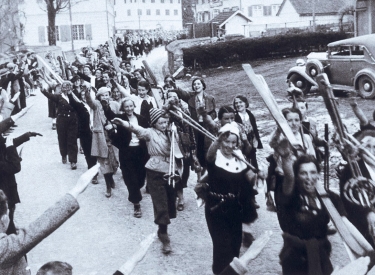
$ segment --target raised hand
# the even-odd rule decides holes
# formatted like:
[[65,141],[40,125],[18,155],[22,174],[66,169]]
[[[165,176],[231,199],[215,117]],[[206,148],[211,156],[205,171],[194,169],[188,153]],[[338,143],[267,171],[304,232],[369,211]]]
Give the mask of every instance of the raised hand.
[[72,195],[75,198],[77,198],[79,194],[81,194],[87,187],[91,182],[91,181],[96,174],[97,174],[99,170],[100,164],[97,164],[91,168],[81,175],[76,184],[68,193]]

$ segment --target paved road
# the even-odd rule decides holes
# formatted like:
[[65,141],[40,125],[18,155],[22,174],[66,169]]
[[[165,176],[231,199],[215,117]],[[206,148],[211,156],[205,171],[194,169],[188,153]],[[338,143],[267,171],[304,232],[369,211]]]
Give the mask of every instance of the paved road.
[[[28,254],[28,259],[33,275],[43,263],[54,260],[66,261],[73,266],[74,275],[94,275],[111,274],[132,255],[138,244],[149,234],[156,231],[157,227],[153,222],[153,211],[150,196],[145,193],[142,203],[143,216],[140,220],[133,217],[133,205],[127,201],[127,192],[120,173],[115,174],[116,187],[112,197],[108,199],[104,196],[105,188],[104,178],[100,176],[98,185],[91,185],[79,198],[81,209],[69,220]],[[17,123],[19,127],[13,132],[14,137],[27,131],[40,132],[44,136],[34,138],[25,145],[23,151],[22,171],[17,176],[21,203],[17,207],[15,218],[18,225],[27,225],[61,197],[74,185],[80,174],[87,169],[83,156],[79,154],[78,169],[73,172],[68,165],[62,165],[58,149],[56,131],[51,130],[51,121],[47,116],[47,99],[39,92],[36,97],[28,98],[28,104],[34,103],[32,109]],[[211,274],[212,246],[205,222],[203,208],[196,209],[193,188],[197,179],[192,175],[185,193],[186,207],[172,223],[169,229],[173,254],[165,257],[160,251],[160,243],[155,241],[142,262],[138,265],[132,274]],[[275,232],[271,242],[251,266],[250,274],[280,274],[280,267],[278,263],[278,256],[282,243],[280,231],[275,213],[266,212],[263,194],[257,199],[261,206],[259,218],[253,227],[255,237],[259,236],[263,231],[271,229]],[[150,53],[148,60],[152,67],[160,68],[166,58],[166,54],[161,47]],[[339,238],[334,236],[334,263],[347,263]]]

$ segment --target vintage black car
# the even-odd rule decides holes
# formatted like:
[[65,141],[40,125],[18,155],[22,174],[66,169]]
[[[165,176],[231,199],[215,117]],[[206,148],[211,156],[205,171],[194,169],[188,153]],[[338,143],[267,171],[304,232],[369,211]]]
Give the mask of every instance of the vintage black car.
[[357,91],[364,98],[370,99],[375,97],[375,34],[370,34],[342,40],[328,44],[328,51],[324,53],[316,52],[310,53],[307,57],[306,63],[301,59],[297,60],[297,66],[290,69],[286,79],[302,90],[305,94],[309,92],[312,87],[317,85],[315,78],[319,73],[326,73],[331,83],[334,90],[353,91]]

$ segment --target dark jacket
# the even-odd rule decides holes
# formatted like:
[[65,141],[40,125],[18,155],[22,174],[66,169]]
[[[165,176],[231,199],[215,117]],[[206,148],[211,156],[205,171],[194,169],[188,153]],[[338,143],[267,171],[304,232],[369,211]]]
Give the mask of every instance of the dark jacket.
[[[122,127],[118,127],[116,131],[117,132],[112,132],[110,136],[113,145],[117,147],[120,151],[125,150],[128,148],[132,137],[132,133],[126,129]],[[109,105],[109,104],[103,106],[105,117],[110,121],[115,118],[119,118],[126,121],[130,121],[129,120],[128,116],[124,113],[120,114],[115,114],[111,109]],[[142,116],[135,113],[134,114],[138,121],[139,126],[140,126],[144,128],[149,128],[149,125],[147,119]],[[142,139],[140,139],[140,146],[142,146],[147,152],[146,142]]]
[[[180,99],[188,103],[189,111],[191,115],[192,118],[196,121],[198,121],[198,117],[196,105],[196,94],[185,91],[179,88],[175,90],[174,91],[179,95]],[[204,92],[205,108],[207,112],[207,114],[211,116],[213,120],[217,117],[215,101],[214,97],[210,95],[209,95]]]
[[78,102],[74,100],[72,95],[70,93],[68,96],[69,100],[69,104],[73,107],[77,114],[78,124],[78,137],[81,137],[86,135],[91,134],[90,123],[90,113],[86,108],[82,102]]
[[15,176],[16,173],[20,172],[21,168],[21,159],[17,152],[16,147],[29,140],[29,135],[26,133],[14,139],[13,142],[14,146],[6,147],[5,143],[6,139],[0,135],[0,189],[4,192],[8,199],[9,207],[14,207],[20,201],[17,188],[17,184]]
[[42,94],[43,94],[49,99],[57,104],[57,115],[62,115],[71,117],[75,118],[76,116],[75,110],[74,109],[69,103],[69,102],[64,99],[61,94],[52,94],[43,89],[42,91],[41,89]]

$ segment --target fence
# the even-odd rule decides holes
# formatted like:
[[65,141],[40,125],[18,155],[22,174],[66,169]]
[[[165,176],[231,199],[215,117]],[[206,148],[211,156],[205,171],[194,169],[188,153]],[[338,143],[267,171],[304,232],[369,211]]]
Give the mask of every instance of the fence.
[[[244,27],[242,24],[238,31],[238,32],[246,37],[251,37],[272,36],[287,33],[295,33],[310,32],[314,31],[313,22],[312,20],[307,19],[301,21],[277,23],[265,24],[259,24],[251,23]],[[326,18],[328,19],[318,18],[315,22],[316,27],[315,28],[316,31],[333,32],[339,32],[354,33],[354,24],[351,19],[343,18],[347,21],[342,22],[337,18]],[[189,25],[187,33],[189,38],[211,37],[216,36],[217,26],[210,23],[197,23]]]

